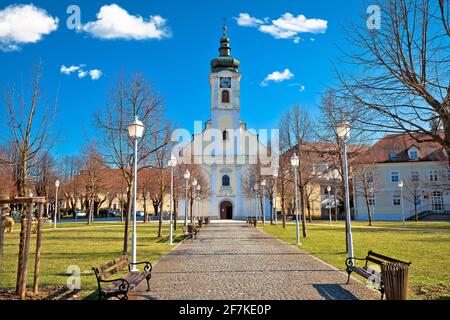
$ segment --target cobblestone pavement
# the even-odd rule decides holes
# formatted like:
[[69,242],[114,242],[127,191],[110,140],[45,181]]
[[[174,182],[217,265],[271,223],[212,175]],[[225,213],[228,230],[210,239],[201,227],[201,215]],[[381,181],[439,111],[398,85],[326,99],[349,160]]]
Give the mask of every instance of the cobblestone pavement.
[[265,299],[272,300],[289,299],[330,300],[379,299],[380,295],[376,291],[366,288],[364,284],[353,279],[349,285],[345,285],[347,276],[301,250],[277,240],[262,231],[250,228],[245,224],[212,224],[202,229],[199,238],[193,242],[187,240],[164,257],[154,266],[150,292],[146,292],[146,283],[142,283],[129,298],[138,300],[159,299],[215,300],[219,299],[232,300],[252,300]]

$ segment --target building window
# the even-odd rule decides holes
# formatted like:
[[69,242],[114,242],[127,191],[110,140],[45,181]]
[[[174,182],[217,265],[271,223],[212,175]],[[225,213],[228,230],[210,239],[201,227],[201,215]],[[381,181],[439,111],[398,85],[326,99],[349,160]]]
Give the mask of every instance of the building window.
[[397,154],[393,153],[391,153],[388,155],[389,159],[396,159],[397,158]]
[[422,201],[421,197],[417,197],[415,200],[415,205],[417,206],[421,206],[422,205]]
[[395,171],[394,171],[392,172],[391,173],[391,182],[396,183],[398,183],[400,179],[399,176],[399,172]]
[[438,175],[437,170],[430,170],[429,179],[430,177],[430,182],[437,182],[438,180]]
[[367,172],[365,173],[366,181],[369,184],[373,184],[374,180],[374,173],[372,172]]
[[113,204],[113,210],[117,210],[117,204]]
[[419,172],[417,171],[412,171],[411,176],[411,181],[414,182],[419,182]]
[[222,103],[230,103],[230,95],[228,90],[223,90],[222,93]]
[[408,155],[410,160],[418,160],[419,158],[419,154],[417,150],[413,149],[408,151]]
[[393,205],[396,206],[400,206],[401,204],[401,200],[400,195],[393,195]]
[[228,175],[224,175],[222,178],[222,186],[225,187],[230,187],[230,177]]
[[374,206],[376,205],[375,202],[375,196],[373,195],[369,195],[368,199],[368,203],[370,206]]

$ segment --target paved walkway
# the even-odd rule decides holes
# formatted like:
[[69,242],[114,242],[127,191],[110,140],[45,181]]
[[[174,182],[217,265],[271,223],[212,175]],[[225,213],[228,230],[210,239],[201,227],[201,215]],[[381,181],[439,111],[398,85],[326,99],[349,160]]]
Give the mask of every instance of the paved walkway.
[[211,300],[224,299],[228,300],[245,299],[251,300],[266,299],[270,300],[289,299],[339,300],[358,299],[379,299],[380,295],[376,292],[368,289],[361,283],[353,279],[350,285],[345,285],[347,276],[315,258],[292,246],[282,243],[262,231],[247,227],[247,224],[212,224],[203,229],[198,239],[193,242],[189,240],[181,244],[163,258],[154,266],[150,292],[146,292],[146,284],[141,284],[130,299],[164,299]]

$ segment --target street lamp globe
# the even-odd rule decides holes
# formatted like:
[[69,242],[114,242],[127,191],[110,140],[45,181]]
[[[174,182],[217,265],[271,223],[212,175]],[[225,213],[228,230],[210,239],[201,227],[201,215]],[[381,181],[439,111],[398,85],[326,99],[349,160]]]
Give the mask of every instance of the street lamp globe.
[[198,184],[196,190],[200,192],[201,190],[201,186],[202,185]]
[[262,187],[266,186],[267,182],[266,184],[266,180],[262,180],[261,182],[261,186],[264,186]]
[[336,128],[336,132],[339,138],[342,139],[346,140],[347,139],[350,137],[350,133],[351,129],[350,124],[348,121],[340,121],[339,123],[338,121]]
[[184,179],[189,180],[190,178],[190,173],[188,169],[187,169],[184,175]]
[[327,189],[328,193],[330,193],[332,189],[331,186],[328,186]]
[[198,183],[196,179],[194,178],[193,182],[192,183],[193,186],[196,187]]
[[55,185],[56,188],[59,188],[60,184],[60,181],[58,180],[56,180]]
[[404,186],[404,182],[403,181],[399,181],[398,186],[399,188],[403,188]]
[[298,167],[299,165],[299,158],[295,152],[294,154],[291,158],[291,165],[294,167]]
[[176,157],[172,154],[170,159],[168,161],[168,165],[171,169],[172,168],[176,167],[177,163],[177,161]]
[[129,136],[134,139],[141,138],[142,138],[144,131],[144,127],[143,122],[139,120],[137,116],[136,115],[133,122],[129,124],[128,129]]

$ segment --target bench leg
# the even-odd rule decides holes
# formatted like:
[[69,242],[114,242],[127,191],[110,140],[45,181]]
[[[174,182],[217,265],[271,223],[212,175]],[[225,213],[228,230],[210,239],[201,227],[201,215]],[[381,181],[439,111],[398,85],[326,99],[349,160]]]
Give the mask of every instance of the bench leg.
[[346,271],[348,274],[348,279],[346,284],[349,284],[350,283],[350,279],[352,271],[348,269]]
[[150,275],[146,277],[147,283],[148,288],[147,291],[150,291],[150,281],[149,283],[151,276],[152,275]]

